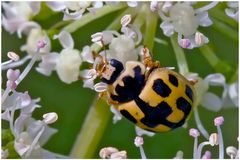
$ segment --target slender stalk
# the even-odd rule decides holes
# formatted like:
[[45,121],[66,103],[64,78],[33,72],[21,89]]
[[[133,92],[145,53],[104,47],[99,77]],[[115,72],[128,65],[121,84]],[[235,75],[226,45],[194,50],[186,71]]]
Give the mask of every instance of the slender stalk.
[[219,31],[235,41],[238,41],[238,34],[237,30],[234,29],[214,18],[212,18],[213,23],[212,27],[213,25],[213,28]]
[[198,141],[198,137],[194,138],[194,148],[193,155],[193,159],[196,159],[197,157],[197,153]]
[[224,143],[222,133],[220,126],[217,126],[218,135],[219,141],[219,159],[224,159]]
[[[218,58],[214,52],[208,45],[205,45],[199,48],[202,54],[209,63],[214,69],[216,71],[227,75],[230,73],[232,73],[232,67],[228,65],[228,64],[223,61],[222,61]],[[230,76],[226,76],[228,77]]]
[[194,115],[197,126],[200,131],[204,137],[208,140],[209,138],[209,134],[203,126],[199,117],[199,115],[197,107],[195,107],[194,111]]
[[146,20],[146,24],[145,35],[143,39],[143,44],[146,45],[150,52],[152,52],[154,44],[154,40],[155,40],[154,38],[156,33],[157,23],[157,15],[154,13],[148,8],[148,11],[146,17],[149,17]]
[[182,48],[180,48],[177,42],[177,38],[176,36],[172,36],[171,39],[171,41],[175,55],[176,57],[179,70],[179,72],[183,75],[187,74],[188,73],[189,73],[188,65],[186,59]]
[[117,4],[119,5],[108,5],[103,7],[97,11],[96,10],[96,15],[91,14],[93,13],[88,13],[83,16],[80,20],[77,20],[63,28],[63,30],[65,30],[71,33],[75,32],[77,30],[83,26],[99,18],[103,17],[103,16],[119,10],[125,7],[126,6],[121,3]]
[[77,138],[74,145],[70,155],[71,158],[92,158],[99,143],[102,137],[108,122],[110,118],[111,113],[109,107],[104,100],[98,100],[95,97],[95,101],[90,108],[86,118],[85,119],[83,126],[80,133]]
[[141,29],[141,28],[145,22],[146,18],[146,14],[148,9],[146,5],[144,4],[143,3],[140,9],[139,8],[138,14],[136,18],[133,23],[134,26],[140,29]]
[[1,66],[2,68],[2,70],[6,70],[10,68],[14,68],[18,67],[22,65],[30,59],[31,59],[31,56],[29,55],[26,56],[21,59],[21,60],[14,62]]
[[199,48],[202,54],[213,68],[216,66],[217,66],[218,63],[220,63],[220,59],[219,59],[208,45],[205,45]]
[[143,159],[147,159],[144,151],[143,146],[139,146],[141,157]]
[[209,142],[208,141],[204,142],[200,143],[200,144],[197,151],[197,157],[195,158],[200,159],[201,157],[201,153],[204,146],[209,145]]

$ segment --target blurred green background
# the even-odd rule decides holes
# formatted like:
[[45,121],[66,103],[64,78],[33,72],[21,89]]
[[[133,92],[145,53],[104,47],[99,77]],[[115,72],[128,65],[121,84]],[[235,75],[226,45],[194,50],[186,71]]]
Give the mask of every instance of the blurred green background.
[[[70,153],[77,136],[80,131],[89,109],[96,95],[94,91],[82,87],[82,82],[80,81],[68,85],[60,81],[55,71],[50,77],[43,76],[33,69],[30,73],[21,83],[17,90],[20,91],[28,91],[32,98],[41,97],[40,104],[43,108],[36,109],[33,116],[37,119],[42,119],[42,115],[47,112],[55,112],[59,115],[59,120],[50,126],[58,129],[58,133],[54,135],[44,147],[51,151],[67,155]],[[145,137],[144,142],[144,147],[147,158],[173,158],[178,150],[184,151],[184,158],[192,158],[193,146],[193,138],[188,135],[188,129],[180,128],[174,131],[166,133],[159,133],[152,137]],[[135,147],[134,142],[135,135],[134,125],[123,119],[116,124],[112,124],[112,115],[109,120],[100,143],[96,147],[92,156],[86,158],[99,158],[98,153],[101,148],[109,146],[115,147],[121,150],[126,150],[129,158],[140,158],[139,149]],[[210,134],[217,131],[213,123],[214,117],[222,115],[226,119],[222,127],[225,146],[238,146],[237,140],[238,134],[238,108],[223,109],[218,112],[211,112],[198,105],[201,121]],[[234,40],[212,26],[206,28],[200,27],[200,31],[204,33],[210,40],[209,45],[214,51],[219,58],[227,63],[235,70],[238,66],[238,41]],[[91,34],[104,30],[123,10],[121,10],[103,17],[84,26],[72,34],[75,41],[75,47],[81,50],[83,46],[91,44]],[[167,41],[169,45],[164,45],[155,43],[153,51],[155,60],[159,60],[162,66],[173,66],[177,68],[176,58],[171,45],[170,39],[164,36],[159,26],[161,22],[158,20],[156,36]],[[184,50],[189,66],[190,71],[198,73],[202,78],[211,73],[217,72],[209,65],[208,61],[204,58],[199,49]],[[19,40],[15,34],[11,35],[2,29],[2,62],[7,59],[6,55],[8,51],[14,51],[22,57],[27,54],[20,51],[20,46],[26,43],[26,36]],[[46,29],[62,19],[62,13],[54,14],[48,9],[44,7],[39,15],[33,19],[37,21]],[[213,157],[217,157],[218,153],[218,146],[214,147],[205,147],[204,150],[208,149],[213,152]],[[61,48],[57,41],[52,44],[52,51],[60,51]],[[2,71],[2,88],[5,88],[6,78],[6,71]],[[188,128],[196,127],[193,115],[189,121]],[[238,32],[237,22],[235,27],[231,28]],[[223,5],[219,7],[223,12]],[[200,142],[204,140],[201,135]],[[107,108],[106,112],[111,112]],[[25,67],[20,67],[21,70]],[[98,109],[101,110],[100,106]]]

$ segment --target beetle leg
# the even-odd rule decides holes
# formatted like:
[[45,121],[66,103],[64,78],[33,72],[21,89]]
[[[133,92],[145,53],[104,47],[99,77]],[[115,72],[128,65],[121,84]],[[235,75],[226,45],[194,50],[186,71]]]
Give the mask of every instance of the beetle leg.
[[189,81],[191,85],[194,85],[199,81],[195,79],[193,79],[189,80]]
[[149,75],[153,70],[153,69],[161,67],[160,66],[160,62],[158,61],[153,61],[149,51],[147,47],[144,47],[143,50],[143,58],[144,56],[143,61],[145,62],[143,62],[146,68],[145,78],[147,78]]

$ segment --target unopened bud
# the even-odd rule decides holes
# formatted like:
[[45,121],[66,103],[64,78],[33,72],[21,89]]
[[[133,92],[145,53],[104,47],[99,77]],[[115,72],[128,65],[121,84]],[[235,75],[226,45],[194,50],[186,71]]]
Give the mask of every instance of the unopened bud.
[[8,58],[9,58],[14,61],[18,61],[20,59],[18,55],[19,54],[17,54],[14,52],[8,52],[7,54]]
[[218,139],[218,134],[216,133],[212,133],[209,138],[209,142],[211,146],[218,145],[219,144]]
[[134,145],[135,143],[136,147],[139,147],[143,145],[144,141],[142,137],[138,136],[137,136],[134,141]]
[[43,119],[44,117],[43,121],[47,124],[51,124],[57,121],[58,117],[58,115],[54,112],[49,112],[51,113],[47,113],[43,115]]
[[131,15],[129,14],[126,15],[121,18],[121,24],[124,28],[125,27],[131,22]]

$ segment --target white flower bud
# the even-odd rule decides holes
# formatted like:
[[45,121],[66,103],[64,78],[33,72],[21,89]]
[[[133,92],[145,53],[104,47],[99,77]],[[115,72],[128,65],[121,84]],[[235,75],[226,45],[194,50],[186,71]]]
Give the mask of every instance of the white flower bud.
[[125,15],[121,18],[121,24],[124,28],[125,27],[131,22],[131,15],[129,14]]
[[8,52],[7,54],[8,58],[9,58],[14,61],[18,61],[20,59],[18,54],[17,54],[14,52]]
[[110,158],[111,154],[118,152],[119,152],[119,150],[113,147],[105,147],[107,148],[102,148],[99,153],[99,155],[100,157],[105,159],[106,158]]
[[219,139],[218,141],[218,134],[216,133],[214,133],[210,135],[209,139],[209,143],[211,146],[218,145],[219,141],[218,143]]
[[125,151],[118,151],[120,152],[116,152],[112,154],[111,153],[110,159],[126,159],[127,157],[127,152]]
[[57,121],[58,117],[58,115],[54,112],[49,112],[51,113],[47,113],[43,115],[43,119],[44,117],[43,122],[45,122],[47,124],[51,124]]
[[228,146],[226,149],[227,156],[228,154],[231,158],[231,159],[236,157],[238,153],[238,150],[233,146]]
[[77,80],[78,80],[79,74],[79,68],[82,62],[82,60],[80,56],[80,54],[78,50],[74,49],[66,48],[68,49],[63,49],[60,54],[59,58],[57,59],[56,66],[56,70],[59,77],[62,81],[69,84]]

